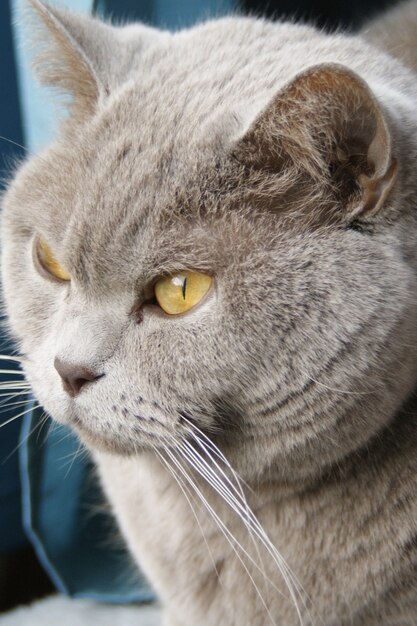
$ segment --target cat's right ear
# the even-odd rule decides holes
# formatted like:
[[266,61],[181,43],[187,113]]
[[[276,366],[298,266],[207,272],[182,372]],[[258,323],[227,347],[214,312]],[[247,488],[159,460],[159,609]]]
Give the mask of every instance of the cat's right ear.
[[[42,0],[28,0],[34,14],[35,38],[36,48],[40,48],[40,52],[35,59],[35,71],[43,83],[57,88],[62,92],[71,96],[71,112],[73,117],[82,119],[94,112],[100,99],[104,98],[119,84],[124,80],[128,66],[127,61],[132,58],[132,51],[128,49],[129,42],[123,28],[116,28],[99,19],[83,14],[77,14]],[[156,30],[142,26],[137,28],[135,46],[139,48]]]

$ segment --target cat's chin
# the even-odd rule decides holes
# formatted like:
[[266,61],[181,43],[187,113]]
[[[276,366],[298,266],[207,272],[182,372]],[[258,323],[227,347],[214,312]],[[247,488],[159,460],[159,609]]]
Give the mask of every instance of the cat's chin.
[[115,437],[115,433],[110,433],[106,435],[102,433],[97,433],[89,428],[77,417],[72,420],[71,426],[86,446],[90,449],[95,451],[111,453],[120,456],[134,456],[146,451],[157,448],[158,446],[153,437],[144,433],[143,436],[130,440],[120,437]]

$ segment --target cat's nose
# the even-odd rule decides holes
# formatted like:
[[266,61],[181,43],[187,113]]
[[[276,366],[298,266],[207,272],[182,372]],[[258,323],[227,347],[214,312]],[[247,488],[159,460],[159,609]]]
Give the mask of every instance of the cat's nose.
[[78,395],[83,387],[87,383],[91,383],[101,378],[105,374],[99,374],[80,364],[71,364],[64,361],[57,357],[54,360],[54,366],[62,380],[64,390],[72,397],[74,397]]

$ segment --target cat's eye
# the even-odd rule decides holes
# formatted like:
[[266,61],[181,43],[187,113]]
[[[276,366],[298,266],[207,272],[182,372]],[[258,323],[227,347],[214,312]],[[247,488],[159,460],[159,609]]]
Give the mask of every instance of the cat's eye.
[[173,275],[164,277],[158,280],[154,287],[154,291],[157,302],[164,312],[170,315],[177,315],[188,311],[198,304],[208,292],[213,280],[211,276],[203,273],[192,271],[184,271]]
[[34,256],[35,264],[40,271],[49,277],[59,281],[66,282],[71,281],[71,276],[65,269],[57,259],[49,245],[41,238],[37,237],[34,243]]

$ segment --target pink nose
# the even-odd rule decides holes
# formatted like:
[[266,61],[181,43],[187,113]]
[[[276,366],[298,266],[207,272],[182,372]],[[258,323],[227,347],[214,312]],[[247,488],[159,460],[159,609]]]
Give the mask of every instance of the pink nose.
[[54,365],[62,380],[64,390],[72,397],[78,396],[83,386],[87,383],[91,383],[101,378],[105,374],[98,374],[80,364],[73,364],[67,363],[56,357],[54,361]]

